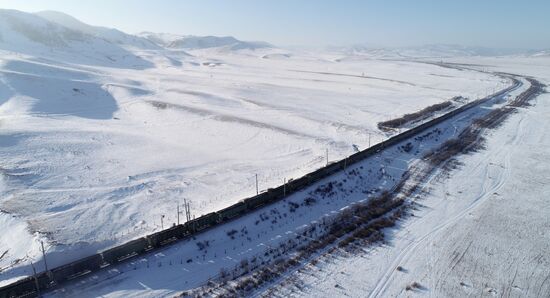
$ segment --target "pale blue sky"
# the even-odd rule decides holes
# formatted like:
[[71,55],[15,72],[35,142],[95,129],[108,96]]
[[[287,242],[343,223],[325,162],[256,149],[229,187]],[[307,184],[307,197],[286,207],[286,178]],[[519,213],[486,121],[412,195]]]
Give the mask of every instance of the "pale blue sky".
[[408,46],[438,43],[493,47],[520,48],[550,48],[550,0],[388,0],[384,1],[364,0],[325,0],[186,0],[41,0],[0,0],[0,8],[10,8],[33,12],[43,10],[57,10],[70,14],[87,23],[117,28],[130,33],[149,31],[201,35],[231,35],[244,40],[263,40],[279,45],[310,45],[314,46],[364,44],[380,46]]

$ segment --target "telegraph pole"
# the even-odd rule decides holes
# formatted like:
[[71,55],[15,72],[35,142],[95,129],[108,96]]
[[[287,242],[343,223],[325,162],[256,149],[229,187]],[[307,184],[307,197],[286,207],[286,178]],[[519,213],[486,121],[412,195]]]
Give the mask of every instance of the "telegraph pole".
[[327,167],[329,163],[328,156],[328,148],[326,148],[326,163]]
[[186,218],[186,222],[189,221],[187,210],[187,203],[185,198],[184,200],[184,207]]
[[180,225],[180,215],[179,206],[179,202],[177,205],[177,225]]
[[44,264],[46,273],[48,270],[48,269],[47,265],[45,252],[44,245],[43,241],[39,241],[41,242],[41,249],[42,249]]
[[371,134],[369,131],[368,144],[369,144],[368,146],[370,149],[371,145]]
[[259,195],[258,179],[258,174],[255,174],[256,188],[257,195]]
[[347,164],[347,155],[344,160],[344,172],[346,170]]
[[286,178],[284,178],[283,181],[283,196],[286,196]]
[[188,204],[191,204],[187,202],[185,198],[184,201],[184,205],[186,217],[186,220],[187,222],[190,221],[191,217],[190,216],[190,205]]
[[161,215],[161,230],[163,230],[163,219],[165,216],[166,215]]
[[38,297],[42,296],[40,294],[40,289],[38,279],[36,274],[36,270],[32,261],[30,261],[33,272],[33,275],[35,283],[37,294]]

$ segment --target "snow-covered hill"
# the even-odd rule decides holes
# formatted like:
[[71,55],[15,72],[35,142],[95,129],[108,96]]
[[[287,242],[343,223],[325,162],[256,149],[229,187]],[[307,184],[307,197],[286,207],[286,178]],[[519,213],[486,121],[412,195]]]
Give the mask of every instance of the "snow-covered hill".
[[[185,198],[191,201],[192,213],[198,216],[226,206],[255,193],[254,178],[258,173],[260,190],[280,184],[285,179],[296,178],[325,164],[326,148],[331,160],[339,159],[388,137],[377,129],[378,122],[459,96],[478,98],[503,85],[502,79],[488,74],[465,70],[460,71],[412,61],[389,61],[372,59],[342,60],[337,63],[332,58],[346,56],[339,53],[282,50],[243,42],[233,38],[204,38],[152,33],[137,37],[115,30],[86,25],[65,15],[50,12],[35,14],[0,9],[0,211],[0,231],[8,241],[0,241],[0,284],[31,272],[30,261],[40,262],[41,255],[36,241],[44,239],[51,266],[57,265],[159,229],[177,221],[175,207]],[[158,44],[152,46],[144,38]],[[537,61],[538,67],[548,67]]]
[[53,11],[42,11],[35,14],[51,22],[56,23],[67,28],[85,33],[86,34],[101,38],[113,43],[125,46],[131,46],[140,49],[161,49],[158,45],[145,38],[138,36],[127,34],[117,29],[95,26],[88,25],[71,16],[61,12]]
[[533,57],[550,57],[550,50],[541,50],[536,52],[531,55]]
[[380,59],[392,59],[415,58],[434,58],[439,59],[443,58],[464,57],[486,57],[519,55],[526,56],[533,55],[538,51],[522,49],[507,49],[480,47],[472,47],[456,45],[438,44],[429,45],[414,47],[410,47],[392,48],[357,45],[349,47],[330,47],[329,50],[342,53],[346,56],[341,59],[356,60],[361,58]]
[[0,9],[0,50],[60,61],[80,64],[143,69],[148,67],[152,67],[152,63],[133,53],[130,48],[143,44],[150,48],[158,47],[144,39],[133,38],[119,31],[85,25],[77,20],[59,13],[44,13],[51,18],[55,17],[59,23],[50,21],[40,15],[11,10]]
[[176,49],[185,49],[189,50],[215,48],[223,48],[229,50],[240,50],[245,49],[252,50],[266,48],[272,48],[273,46],[265,42],[258,42],[242,41],[230,36],[219,37],[217,36],[202,36],[182,35],[178,35],[162,33],[143,32],[138,35],[147,38],[151,41],[167,48]]

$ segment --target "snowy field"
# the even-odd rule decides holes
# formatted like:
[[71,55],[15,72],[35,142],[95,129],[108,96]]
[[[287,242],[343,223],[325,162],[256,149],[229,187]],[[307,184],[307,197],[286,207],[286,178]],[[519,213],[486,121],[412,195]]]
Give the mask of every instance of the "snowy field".
[[[125,264],[109,267],[104,270],[89,275],[52,292],[52,296],[70,297],[76,295],[83,297],[103,296],[112,297],[168,297],[185,290],[189,290],[202,285],[211,278],[218,278],[222,271],[228,272],[241,269],[244,259],[250,267],[281,259],[281,249],[285,250],[289,256],[295,253],[292,249],[283,247],[291,241],[306,243],[323,235],[323,225],[332,221],[344,209],[359,202],[363,202],[385,190],[393,188],[399,181],[401,176],[413,165],[419,163],[422,156],[456,135],[474,119],[489,112],[491,107],[502,105],[508,95],[505,95],[456,117],[421,134],[419,138],[411,141],[411,150],[405,151],[402,146],[395,146],[348,168],[346,173],[341,173],[325,179],[314,185],[281,201],[253,213],[149,255],[137,258]],[[331,183],[334,187],[334,192],[328,194],[315,191]],[[521,85],[513,94],[525,90],[527,86]]]
[[[258,174],[260,191],[282,183],[283,179],[298,177],[325,164],[325,153],[328,148],[330,161],[339,159],[388,137],[376,129],[376,123],[458,96],[474,100],[503,87],[508,83],[496,76],[468,70],[461,71],[417,62],[379,60],[333,52],[292,51],[269,47],[262,48],[221,47],[187,50],[162,48],[138,37],[82,26],[77,32],[29,14],[1,11],[0,28],[0,209],[2,236],[0,243],[0,284],[30,272],[30,261],[40,262],[39,240],[45,241],[50,266],[61,264],[161,228],[161,215],[164,227],[176,222],[176,206],[186,199],[191,201],[191,212],[197,216],[227,206],[256,192],[254,177]],[[98,31],[102,38],[89,36],[90,29]]]
[[[464,164],[449,175],[435,175],[426,186],[430,193],[419,201],[423,207],[418,210],[397,229],[388,230],[389,244],[369,249],[356,256],[334,256],[323,258],[318,264],[290,277],[301,288],[277,286],[274,292],[281,296],[319,297],[324,296],[377,297],[412,297],[417,296],[442,297],[548,297],[550,293],[550,233],[549,181],[550,139],[548,128],[550,124],[550,96],[544,93],[534,101],[532,106],[510,117],[501,128],[488,132],[486,150],[458,158]],[[495,58],[473,59],[453,59],[461,63],[474,63],[497,70],[534,76],[546,84],[550,83],[549,58]],[[418,288],[412,286],[416,281]]]

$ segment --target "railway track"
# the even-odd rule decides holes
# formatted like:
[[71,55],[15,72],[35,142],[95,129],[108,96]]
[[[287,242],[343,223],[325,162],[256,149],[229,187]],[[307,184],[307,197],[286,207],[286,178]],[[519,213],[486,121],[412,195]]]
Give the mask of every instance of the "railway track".
[[210,228],[217,226],[280,200],[315,183],[320,180],[343,170],[347,167],[374,155],[387,148],[395,145],[416,135],[457,115],[487,102],[495,98],[499,98],[520,87],[522,82],[510,76],[506,77],[512,81],[512,85],[485,98],[469,103],[420,125],[390,138],[365,150],[356,153],[341,161],[334,163],[298,178],[276,188],[270,189],[266,192],[246,199],[224,209],[210,213],[181,225],[174,226],[150,235],[136,239],[96,254],[59,267],[24,278],[14,283],[0,288],[0,298],[9,297],[34,297],[39,293],[51,290],[67,282],[96,271],[160,249],[181,240],[187,239]]
[[[483,187],[481,192],[472,203],[463,210],[454,216],[447,219],[410,243],[400,251],[383,273],[368,296],[369,298],[380,297],[384,297],[386,291],[396,274],[396,268],[405,262],[413,256],[416,249],[428,239],[441,232],[447,227],[455,223],[483,202],[489,197],[501,189],[510,174],[510,157],[508,154],[503,160],[504,164],[499,175],[489,179],[487,172],[483,180]],[[520,94],[506,106],[495,109],[482,118],[475,121],[472,125],[462,132],[458,139],[474,146],[478,141],[484,129],[490,128],[494,128],[502,124],[503,120],[514,112],[516,107],[524,107],[529,105],[529,101],[544,92],[544,85],[532,78],[525,78],[530,84],[529,88]],[[514,138],[514,143],[518,139],[518,133]]]

